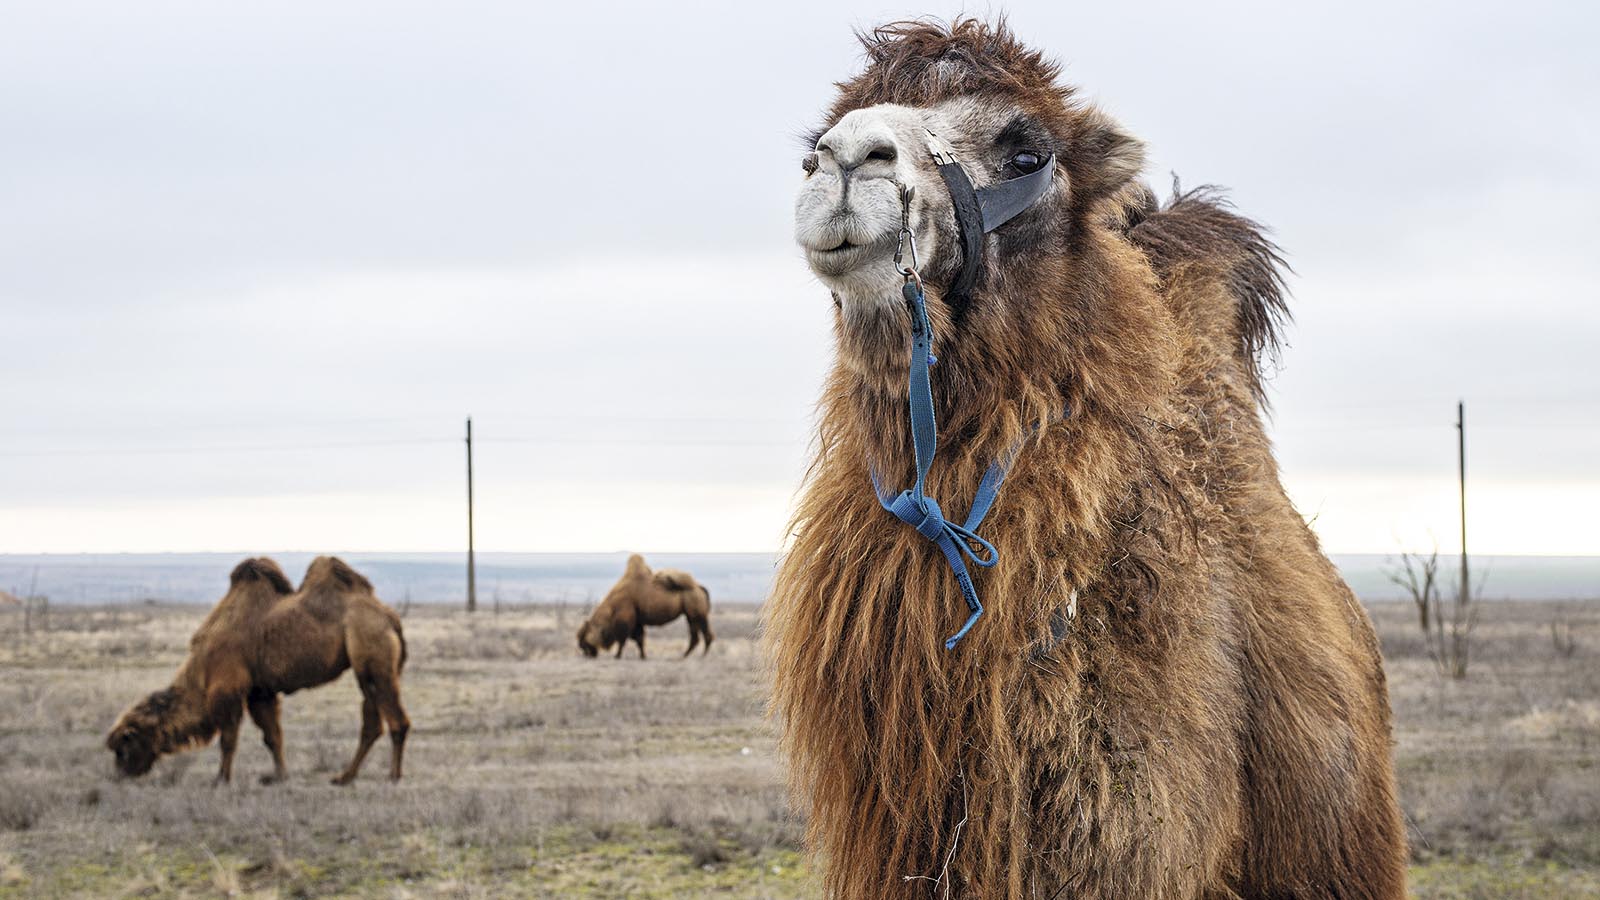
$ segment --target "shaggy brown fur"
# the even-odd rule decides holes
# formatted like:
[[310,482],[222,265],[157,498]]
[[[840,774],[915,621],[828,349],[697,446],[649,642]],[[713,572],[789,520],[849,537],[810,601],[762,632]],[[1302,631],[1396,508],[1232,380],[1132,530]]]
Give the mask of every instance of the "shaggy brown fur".
[[[1043,421],[1024,445],[982,534],[999,548],[999,567],[972,573],[988,612],[953,652],[941,645],[967,613],[946,561],[928,541],[881,510],[869,483],[869,463],[902,485],[912,478],[905,380],[909,322],[902,307],[870,330],[838,316],[839,359],[822,396],[819,448],[764,618],[792,786],[831,897],[1402,898],[1406,840],[1394,795],[1387,685],[1368,619],[1282,491],[1260,418],[1258,352],[1272,346],[1282,310],[1278,254],[1254,224],[1233,214],[1208,190],[1181,194],[1160,210],[1136,179],[1143,152],[1113,121],[1056,83],[1057,67],[999,27],[968,20],[948,26],[903,22],[866,35],[867,71],[842,85],[828,121],[879,102],[924,107],[957,97],[1013,106],[1044,131],[1058,159],[1056,190],[987,240],[987,270],[958,328],[941,296],[960,253],[944,251],[928,277],[939,364],[932,372],[941,443],[927,488],[958,521],[989,463]],[[953,216],[945,209],[939,246],[952,247]],[[963,135],[964,146],[990,146],[991,135]]]
[[324,684],[353,668],[364,699],[361,741],[353,760],[334,783],[349,783],[386,723],[392,739],[391,778],[398,780],[409,721],[399,701],[399,677],[407,655],[399,618],[373,595],[371,584],[339,559],[321,556],[312,563],[297,593],[271,559],[247,559],[232,571],[229,592],[210,613],[190,640],[190,652],[168,688],[152,694],[125,712],[106,738],[121,773],[130,776],[144,775],[160,756],[203,745],[220,733],[221,763],[217,781],[230,781],[241,716],[247,708],[275,762],[273,775],[262,777],[265,784],[285,777],[278,695]]
[[689,656],[703,637],[704,645],[703,654],[708,652],[714,637],[709,626],[710,597],[707,589],[686,572],[668,569],[653,573],[641,555],[633,554],[628,559],[624,574],[578,631],[578,644],[584,655],[593,658],[616,643],[616,657],[620,659],[629,638],[636,642],[641,659],[645,658],[644,627],[664,625],[683,615],[688,622],[690,642],[683,656]]

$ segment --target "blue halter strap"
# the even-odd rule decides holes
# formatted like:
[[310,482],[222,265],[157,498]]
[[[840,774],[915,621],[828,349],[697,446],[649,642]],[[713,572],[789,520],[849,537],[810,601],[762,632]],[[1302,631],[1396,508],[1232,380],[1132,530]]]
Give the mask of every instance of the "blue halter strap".
[[[885,509],[939,547],[956,578],[970,613],[966,621],[943,645],[951,651],[985,612],[967,569],[967,559],[981,568],[991,568],[998,562],[996,547],[976,533],[993,504],[1015,455],[1016,447],[991,464],[979,484],[968,518],[959,526],[947,520],[937,502],[926,494],[926,479],[937,448],[937,428],[931,394],[929,367],[936,361],[932,353],[932,332],[917,266],[915,236],[911,224],[911,189],[903,185],[900,189],[902,219],[900,235],[894,258],[896,270],[906,278],[902,291],[911,313],[912,341],[909,377],[909,407],[916,466],[915,486],[893,496],[886,491],[876,471],[871,474],[878,500]],[[976,190],[950,146],[928,131],[929,150],[951,195],[962,244],[962,264],[945,297],[963,303],[977,281],[982,259],[983,236],[1006,223],[1040,198],[1052,184],[1055,161],[1053,154],[1034,172]],[[902,266],[904,251],[910,248],[911,266]]]
[[1009,453],[989,466],[980,483],[973,504],[963,524],[957,525],[947,520],[937,502],[926,494],[926,479],[937,448],[937,428],[931,394],[929,367],[936,361],[931,351],[932,333],[924,296],[918,279],[908,278],[902,290],[912,317],[912,344],[909,377],[909,406],[917,475],[914,487],[891,496],[874,470],[871,477],[881,506],[939,547],[951,567],[970,612],[963,626],[943,643],[947,650],[953,649],[985,612],[967,569],[967,560],[982,568],[992,567],[998,562],[996,547],[975,533],[994,503],[1015,453]]

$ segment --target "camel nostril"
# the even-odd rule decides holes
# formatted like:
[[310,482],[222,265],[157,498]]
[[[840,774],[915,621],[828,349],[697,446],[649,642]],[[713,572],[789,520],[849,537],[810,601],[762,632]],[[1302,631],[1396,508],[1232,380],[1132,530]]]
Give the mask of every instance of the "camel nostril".
[[826,155],[841,171],[848,173],[870,163],[894,163],[898,157],[898,150],[891,136],[881,134],[867,135],[838,134],[831,132],[818,141],[812,154],[803,162],[803,166],[820,165]]

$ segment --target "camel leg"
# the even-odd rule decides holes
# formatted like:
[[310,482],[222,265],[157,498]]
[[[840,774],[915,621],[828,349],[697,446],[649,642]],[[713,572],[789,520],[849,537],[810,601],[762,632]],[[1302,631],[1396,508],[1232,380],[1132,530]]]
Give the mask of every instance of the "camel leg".
[[632,638],[638,645],[641,660],[646,659],[645,646],[645,629],[643,625],[637,625],[633,633]]
[[358,679],[364,697],[362,713],[363,717],[360,741],[356,753],[344,772],[332,780],[332,784],[345,785],[354,780],[367,754],[381,733],[382,727],[378,704],[373,694],[373,687],[364,679]]
[[710,628],[708,618],[704,617],[699,619],[698,625],[703,637],[704,644],[702,654],[707,655],[714,638],[714,636]]
[[410,721],[400,702],[399,695],[399,686],[397,680],[390,679],[377,686],[374,692],[377,699],[377,705],[392,742],[391,771],[390,777],[392,781],[400,780],[402,773],[402,760],[405,742],[409,731]]
[[211,713],[218,725],[221,757],[220,767],[214,783],[220,785],[230,783],[234,757],[236,752],[241,715],[241,704],[237,697],[230,697],[212,705]]
[[699,643],[699,629],[695,618],[691,616],[685,616],[689,631],[689,644],[683,655],[685,657],[691,655],[693,651]]
[[283,754],[279,699],[276,694],[252,693],[247,699],[247,708],[252,720],[262,732],[263,741],[272,756],[274,767],[272,775],[263,775],[260,780],[263,785],[276,783],[286,778],[286,768]]

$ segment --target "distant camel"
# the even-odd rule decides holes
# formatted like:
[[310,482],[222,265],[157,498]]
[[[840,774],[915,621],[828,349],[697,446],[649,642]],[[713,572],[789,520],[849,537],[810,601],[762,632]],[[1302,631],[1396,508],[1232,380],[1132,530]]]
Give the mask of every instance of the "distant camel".
[[203,746],[220,733],[221,764],[216,782],[230,782],[242,711],[248,709],[274,759],[274,772],[261,780],[269,784],[285,777],[278,695],[327,683],[352,668],[364,698],[361,742],[347,769],[333,781],[344,785],[352,780],[386,723],[392,739],[391,779],[398,780],[409,721],[399,701],[399,679],[407,654],[399,617],[373,595],[371,583],[341,560],[327,556],[313,560],[298,593],[270,558],[247,559],[231,572],[229,594],[212,610],[191,639],[189,654],[168,688],[153,693],[124,713],[105,740],[122,775],[137,776],[147,773],[160,756]]
[[709,591],[686,572],[668,569],[653,573],[641,555],[634,554],[629,557],[624,574],[578,631],[578,643],[583,653],[591,658],[617,644],[616,657],[620,659],[629,638],[637,643],[641,659],[645,658],[644,627],[664,625],[683,615],[689,624],[690,642],[683,656],[689,656],[703,637],[705,654],[714,639],[708,620],[710,607]]

